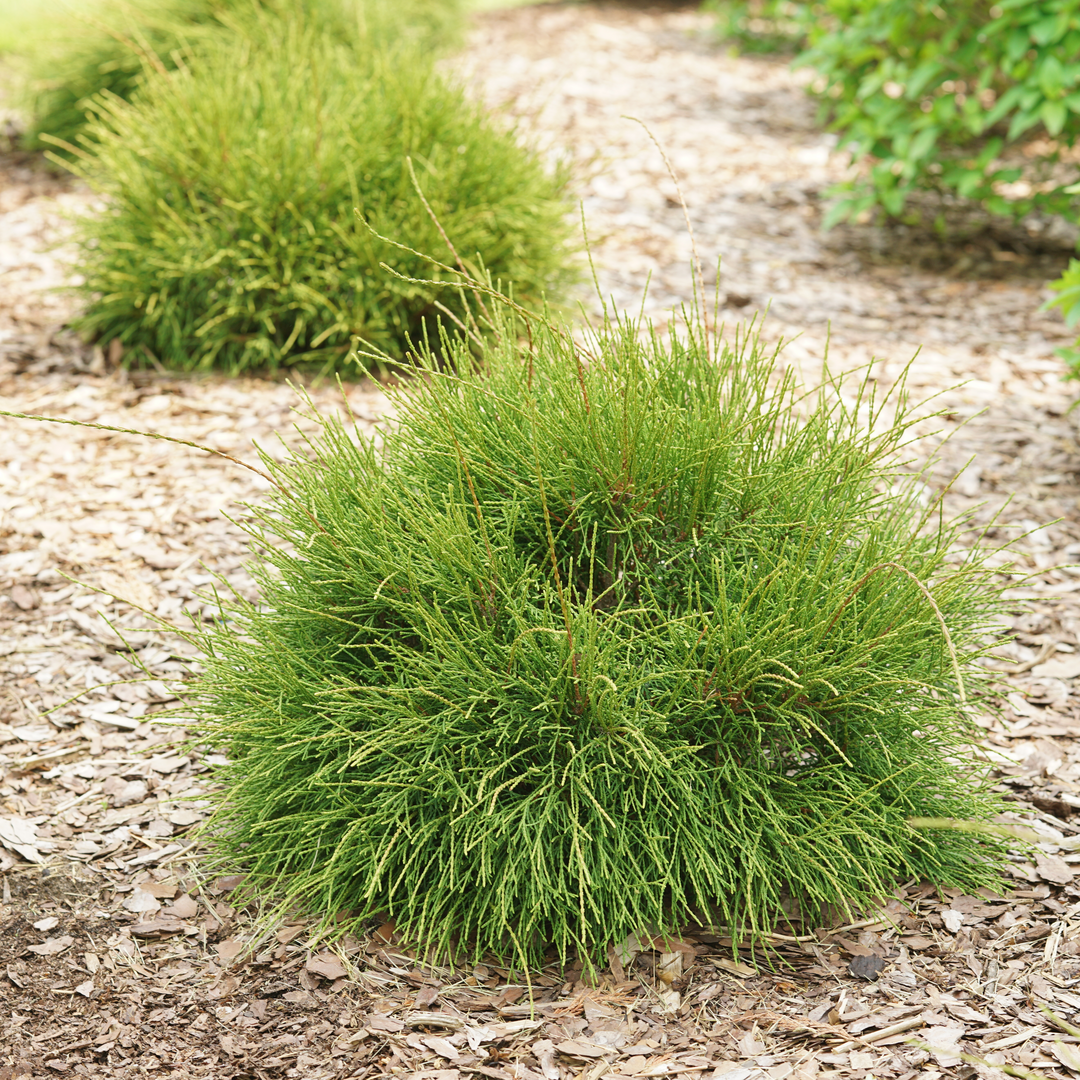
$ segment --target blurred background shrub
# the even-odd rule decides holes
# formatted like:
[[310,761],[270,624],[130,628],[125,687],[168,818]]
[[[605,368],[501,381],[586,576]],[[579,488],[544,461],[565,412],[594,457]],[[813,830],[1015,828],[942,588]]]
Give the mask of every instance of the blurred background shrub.
[[45,148],[44,134],[76,145],[85,131],[88,102],[98,93],[107,93],[129,101],[142,83],[146,70],[174,70],[182,57],[190,65],[201,46],[224,32],[249,32],[270,15],[299,18],[340,41],[358,47],[379,47],[405,39],[423,49],[441,48],[457,40],[463,24],[463,6],[458,0],[273,0],[105,0],[63,20],[60,31],[48,34],[30,52],[25,101],[30,119],[24,142],[29,149]]
[[[717,31],[740,48],[763,52],[796,41],[804,47],[793,63],[818,73],[812,89],[821,103],[820,119],[838,134],[840,146],[853,155],[853,177],[829,190],[832,201],[824,219],[825,227],[850,219],[864,220],[875,213],[914,220],[919,216],[909,201],[916,192],[935,192],[942,197],[936,227],[947,232],[946,209],[961,202],[978,203],[991,213],[1016,220],[1038,211],[1077,220],[1080,149],[1080,0],[961,0],[948,4],[915,0],[733,0],[708,0],[718,12]],[[1070,326],[1080,322],[1080,261],[1075,260],[1051,287],[1057,294],[1048,306],[1061,308]],[[1080,373],[1080,347],[1058,350],[1076,373]]]
[[816,86],[826,116],[844,144],[864,166],[858,177],[839,190],[828,221],[838,221],[876,207],[899,217],[914,190],[929,189],[980,201],[993,213],[1019,218],[1035,209],[1059,213],[1074,213],[1076,169],[1072,151],[1080,130],[1080,0],[1002,0],[994,5],[978,0],[961,0],[945,5],[907,0],[826,0],[800,7],[809,45],[795,63],[813,68],[821,77]]
[[[133,363],[158,363],[181,369],[220,367],[231,372],[303,362],[337,363],[355,335],[397,357],[449,312],[449,327],[467,319],[462,291],[409,279],[454,277],[414,251],[454,263],[446,237],[475,272],[487,271],[529,304],[568,281],[568,224],[562,181],[434,70],[430,55],[408,41],[360,49],[297,17],[261,16],[242,34],[221,34],[204,42],[192,67],[181,56],[174,72],[148,71],[135,101],[99,95],[86,146],[70,167],[109,199],[104,213],[82,219],[78,239],[87,305],[74,325],[94,339],[121,341]],[[438,225],[426,209],[409,173],[409,157]],[[416,251],[379,239],[353,215],[356,207],[377,233]]]
[[717,32],[741,48],[757,52],[802,45],[794,65],[812,68],[819,76],[812,86],[821,103],[821,116],[861,167],[856,178],[834,189],[827,226],[878,208],[894,218],[904,214],[908,198],[917,190],[931,190],[981,202],[993,213],[1019,218],[1035,209],[1071,215],[1076,208],[1074,145],[1080,132],[1080,0],[963,0],[947,5],[921,0],[732,0],[706,0],[718,14]]
[[793,51],[801,48],[805,41],[804,16],[808,5],[794,0],[704,0],[703,9],[716,14],[715,35],[735,51],[753,54],[762,54]]

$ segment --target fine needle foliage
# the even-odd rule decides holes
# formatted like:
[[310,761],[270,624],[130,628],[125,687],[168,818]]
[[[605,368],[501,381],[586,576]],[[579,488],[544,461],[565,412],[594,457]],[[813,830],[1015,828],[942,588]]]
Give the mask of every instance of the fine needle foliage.
[[183,48],[223,30],[222,18],[238,4],[222,0],[143,0],[135,6],[119,2],[99,5],[69,21],[38,47],[33,57],[25,94],[31,118],[22,143],[28,150],[57,149],[56,144],[44,141],[44,135],[74,144],[85,130],[90,97],[102,92],[128,101],[137,91],[149,62],[173,70]]
[[31,119],[23,141],[28,149],[49,149],[61,156],[70,156],[63,143],[78,145],[86,133],[91,101],[98,93],[129,101],[138,94],[148,69],[174,70],[185,56],[187,64],[208,42],[227,34],[243,34],[266,17],[302,17],[340,41],[359,50],[382,47],[404,38],[423,48],[442,47],[455,39],[463,17],[459,0],[186,0],[104,0],[61,22],[61,28],[34,48],[25,93]]
[[344,361],[354,334],[400,357],[443,317],[450,327],[465,314],[455,294],[417,279],[431,269],[427,260],[378,236],[407,237],[412,248],[456,254],[463,265],[486,269],[527,303],[571,280],[564,178],[547,172],[540,160],[435,71],[432,58],[405,44],[360,52],[302,20],[281,18],[204,45],[193,67],[148,75],[136,102],[98,97],[87,150],[68,166],[110,199],[104,213],[81,219],[78,238],[85,307],[74,323],[81,332],[105,342],[116,339],[127,349],[126,362],[185,370],[218,367],[232,373],[306,363],[332,367]]
[[272,891],[319,914],[338,933],[375,914],[391,915],[413,944],[536,962],[548,948],[593,959],[632,932],[671,932],[695,919],[732,927],[736,940],[753,940],[774,926],[787,897],[813,919],[824,905],[859,905],[910,876],[966,889],[994,885],[1006,840],[984,825],[999,809],[966,745],[967,707],[983,678],[972,665],[1000,601],[978,556],[955,554],[961,522],[946,524],[891,464],[917,416],[901,396],[892,421],[865,381],[847,400],[833,383],[806,397],[752,336],[731,350],[696,327],[666,340],[610,320],[582,345],[550,322],[529,323],[528,346],[496,312],[501,329],[477,367],[459,344],[456,371],[430,362],[393,392],[395,424],[376,445],[329,419],[306,453],[283,464],[263,458],[278,487],[267,505],[253,507],[260,604],[230,601],[202,642],[208,665],[200,686],[203,734],[228,757],[212,830],[225,865],[247,867],[247,889]]

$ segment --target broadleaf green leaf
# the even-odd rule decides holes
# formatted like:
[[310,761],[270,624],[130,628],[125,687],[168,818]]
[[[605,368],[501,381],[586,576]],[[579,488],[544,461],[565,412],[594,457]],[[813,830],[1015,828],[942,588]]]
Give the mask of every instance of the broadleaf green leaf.
[[1066,104],[1063,100],[1045,101],[1040,109],[1040,118],[1046,127],[1048,132],[1052,136],[1058,135],[1063,128],[1068,114],[1068,109]]

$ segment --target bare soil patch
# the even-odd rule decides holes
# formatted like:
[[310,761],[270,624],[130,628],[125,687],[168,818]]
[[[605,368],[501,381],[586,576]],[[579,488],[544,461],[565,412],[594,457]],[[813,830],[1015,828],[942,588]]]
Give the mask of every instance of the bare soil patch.
[[[927,479],[929,499],[946,487],[949,511],[971,510],[994,538],[1014,537],[1030,579],[1015,588],[1004,712],[986,716],[981,744],[1022,822],[1041,836],[1037,857],[1016,859],[1007,895],[962,896],[907,882],[864,918],[786,927],[761,971],[734,957],[722,933],[688,931],[678,942],[630,941],[596,981],[550,969],[526,979],[493,963],[463,970],[431,964],[401,948],[389,923],[331,953],[311,941],[311,925],[230,904],[236,877],[211,875],[189,832],[206,814],[207,758],[183,727],[160,723],[195,658],[181,635],[155,632],[146,612],[176,624],[208,618],[215,579],[250,595],[241,515],[266,484],[221,457],[101,431],[0,419],[0,1077],[512,1077],[727,1076],[729,1080],[996,1075],[1006,1066],[1064,1078],[1080,1071],[1080,962],[1080,707],[1080,576],[1065,564],[1080,559],[1080,466],[1072,387],[1052,349],[1071,340],[1057,317],[1036,311],[1070,237],[955,222],[954,241],[860,225],[821,235],[822,193],[847,167],[783,59],[729,56],[708,38],[709,19],[685,8],[548,5],[482,16],[456,67],[472,86],[554,155],[569,156],[582,197],[603,297],[637,311],[649,275],[645,313],[661,321],[691,297],[690,244],[676,191],[639,118],[663,145],[679,176],[707,277],[728,327],[771,302],[766,339],[799,335],[783,355],[813,378],[828,342],[834,369],[869,363],[880,386],[889,387],[921,346],[908,380],[920,396],[944,392],[946,444]],[[94,197],[27,157],[0,156],[0,404],[7,409],[162,432],[254,462],[253,439],[277,456],[297,446],[311,421],[295,414],[296,393],[282,382],[129,373],[63,330],[73,300],[50,289],[68,279],[61,211],[92,212]],[[369,432],[385,413],[379,386],[348,385],[349,406]],[[341,408],[335,390],[309,387],[314,403],[328,411]]]

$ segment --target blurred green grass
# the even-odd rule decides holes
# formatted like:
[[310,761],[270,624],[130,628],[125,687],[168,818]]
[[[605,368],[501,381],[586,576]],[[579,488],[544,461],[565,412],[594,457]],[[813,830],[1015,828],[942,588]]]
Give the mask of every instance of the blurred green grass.
[[[90,16],[99,5],[98,0],[78,0],[77,4],[69,0],[0,0],[0,58],[32,55],[44,40],[75,18]],[[536,0],[467,0],[467,8],[480,11],[524,6]]]
[[[75,17],[75,8],[62,0],[0,0],[0,55],[32,53],[40,41],[51,35],[55,29]],[[96,0],[84,0],[76,7],[80,15],[91,14],[97,5]]]

